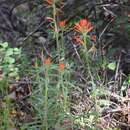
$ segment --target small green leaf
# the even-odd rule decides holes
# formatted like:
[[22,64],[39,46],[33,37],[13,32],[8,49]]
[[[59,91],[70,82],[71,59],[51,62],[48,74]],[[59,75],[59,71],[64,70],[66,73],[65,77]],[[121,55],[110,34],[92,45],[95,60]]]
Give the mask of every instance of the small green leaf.
[[21,49],[17,48],[14,48],[13,50],[15,55],[17,55],[21,53]]
[[3,48],[7,48],[8,47],[8,43],[6,42],[2,43],[0,43],[0,46]]
[[111,70],[113,70],[113,72],[116,68],[116,63],[114,62],[110,62],[112,63],[109,63],[107,67]]
[[14,77],[18,75],[18,68],[12,68],[14,69],[10,71],[13,71],[9,73],[10,78],[11,77]]
[[5,60],[6,63],[13,64],[15,61],[15,59],[11,57],[6,57]]
[[13,55],[13,50],[14,49],[11,48],[7,49],[6,54],[6,56],[10,56]]

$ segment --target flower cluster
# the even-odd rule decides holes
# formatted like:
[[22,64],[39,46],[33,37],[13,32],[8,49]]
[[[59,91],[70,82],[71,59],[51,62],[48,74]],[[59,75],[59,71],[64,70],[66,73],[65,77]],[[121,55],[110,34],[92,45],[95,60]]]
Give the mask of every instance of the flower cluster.
[[77,23],[75,24],[74,29],[79,32],[84,33],[90,33],[88,32],[92,31],[93,27],[91,23],[92,22],[90,22],[86,19],[82,19]]
[[[92,31],[94,27],[93,26],[91,23],[92,22],[90,22],[86,19],[82,19],[77,23],[76,24],[75,23],[74,30],[78,32],[86,35],[87,34]],[[74,39],[73,37],[74,42],[78,43],[79,44],[84,44],[84,42],[79,35],[78,36],[74,36]],[[95,42],[96,42],[97,38],[96,35],[92,35],[91,37],[90,35],[90,39]]]
[[62,62],[60,62],[59,65],[59,70],[62,71],[65,69],[65,64]]
[[65,19],[64,21],[61,21],[58,23],[59,27],[63,29],[64,28],[65,28],[66,23]]
[[44,60],[44,64],[47,65],[51,65],[52,61],[51,63],[51,58],[49,58],[51,57],[47,58]]

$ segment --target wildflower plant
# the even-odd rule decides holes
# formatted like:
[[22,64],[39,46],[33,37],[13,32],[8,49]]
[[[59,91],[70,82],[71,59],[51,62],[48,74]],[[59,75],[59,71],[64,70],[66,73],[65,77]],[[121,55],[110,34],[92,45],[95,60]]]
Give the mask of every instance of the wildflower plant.
[[69,101],[69,91],[71,88],[71,86],[68,81],[69,77],[69,73],[70,73],[66,65],[67,61],[63,60],[59,61],[61,62],[56,63],[52,57],[45,56],[43,52],[42,52],[40,56],[40,63],[38,58],[35,63],[34,70],[35,76],[33,80],[38,83],[37,86],[38,86],[35,91],[36,91],[36,94],[32,95],[33,101],[33,103],[38,105],[40,107],[35,107],[35,110],[41,122],[41,124],[40,128],[44,130],[48,130],[51,128],[57,127],[58,123],[60,126],[60,122],[63,122],[67,117],[67,119],[70,118]]
[[[90,69],[91,59],[89,55],[89,52],[93,51],[94,50],[94,46],[91,46],[93,47],[89,50],[88,45],[89,47],[90,38],[89,34],[94,28],[94,27],[88,19],[82,19],[77,23],[75,24],[74,28],[76,32],[80,33],[83,38],[83,41],[80,36],[75,36],[75,40],[83,45],[83,49],[82,51],[84,52],[82,52],[84,56],[87,67],[87,70],[93,82],[93,77]],[[95,40],[95,37],[93,37],[93,40]]]
[[[60,48],[63,48],[63,33],[65,29],[66,25],[66,21],[65,20],[59,21],[59,12],[62,12],[62,7],[63,2],[58,0],[47,0],[44,2],[48,3],[47,7],[49,6],[51,8],[51,12],[50,16],[51,20],[51,24],[52,28],[51,31],[53,34],[53,36],[56,41],[56,46],[57,54],[56,54],[58,58],[58,60],[59,62],[61,58],[64,58],[60,55],[63,55],[63,52],[60,51],[64,50]],[[59,40],[60,38],[61,36],[61,41]],[[58,3],[58,8],[57,6]],[[61,8],[59,8],[60,6]]]
[[83,36],[83,40],[85,49],[87,52],[87,45],[86,45],[89,39],[88,34],[88,33],[92,31],[94,27],[92,26],[91,22],[90,22],[86,19],[82,19],[77,23],[76,23],[74,27],[75,31],[76,31],[82,34]]

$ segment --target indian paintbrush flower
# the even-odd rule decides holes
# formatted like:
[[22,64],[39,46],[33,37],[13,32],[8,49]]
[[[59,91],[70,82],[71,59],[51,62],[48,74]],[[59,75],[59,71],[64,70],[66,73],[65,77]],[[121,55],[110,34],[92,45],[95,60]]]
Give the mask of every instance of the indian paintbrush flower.
[[50,65],[51,63],[51,58],[49,57],[48,59],[47,57],[44,61],[45,66],[46,65]]
[[75,24],[74,29],[79,32],[83,33],[87,33],[91,31],[93,28],[92,23],[91,25],[91,21],[90,23],[87,19],[82,19],[77,23]]
[[62,71],[65,69],[65,64],[62,62],[60,62],[59,65],[59,70]]
[[66,23],[65,19],[64,21],[60,21],[58,24],[60,28],[65,28]]

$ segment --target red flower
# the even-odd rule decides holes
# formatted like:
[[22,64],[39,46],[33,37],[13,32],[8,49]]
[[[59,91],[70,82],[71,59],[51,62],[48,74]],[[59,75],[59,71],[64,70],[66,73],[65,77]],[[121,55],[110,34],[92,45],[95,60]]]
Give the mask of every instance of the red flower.
[[44,61],[45,66],[46,65],[50,65],[51,63],[51,58],[46,58]]
[[64,21],[60,21],[58,24],[60,28],[64,28],[66,23],[65,20]]
[[86,19],[82,19],[77,23],[75,24],[74,29],[79,32],[83,33],[87,33],[91,31],[93,28],[92,24]]
[[49,6],[53,5],[54,1],[55,0],[46,0],[44,1],[48,4],[46,5],[51,5]]
[[65,64],[61,62],[60,64],[59,62],[59,70],[62,71],[65,69]]

